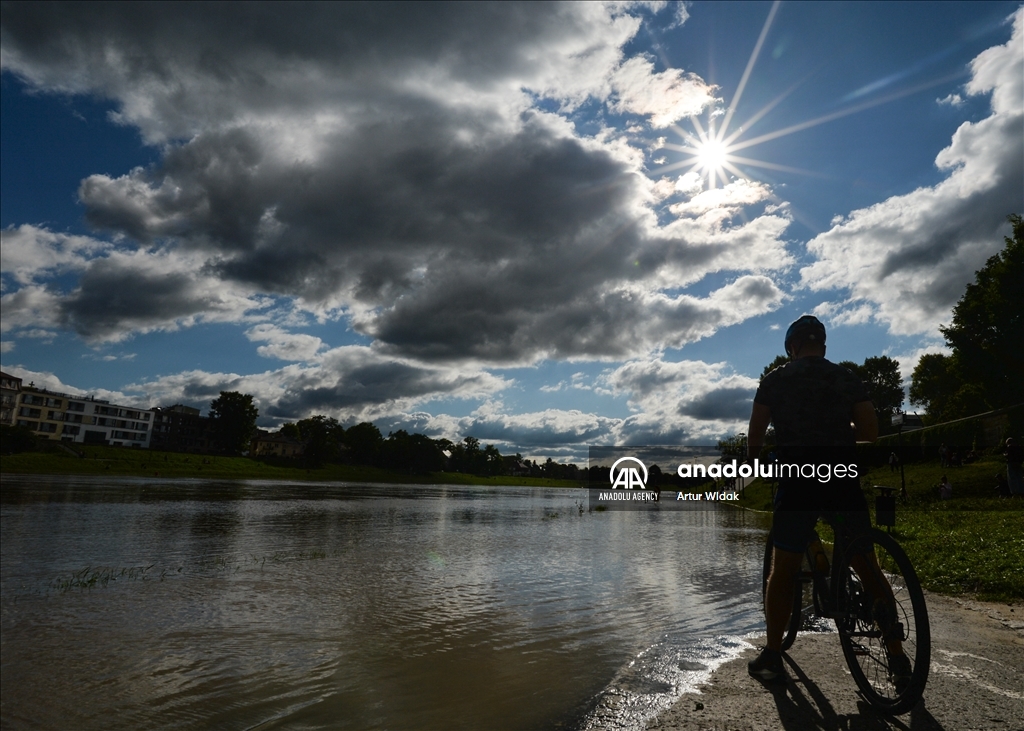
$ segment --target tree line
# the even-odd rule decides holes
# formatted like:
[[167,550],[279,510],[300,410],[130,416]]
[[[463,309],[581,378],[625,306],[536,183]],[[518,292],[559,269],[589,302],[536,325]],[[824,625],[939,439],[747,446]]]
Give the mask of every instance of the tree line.
[[[422,434],[398,430],[384,437],[376,425],[364,422],[345,428],[335,417],[316,415],[282,425],[278,433],[303,445],[302,457],[295,458],[307,467],[319,467],[329,463],[363,465],[416,474],[445,471],[459,472],[481,476],[513,475],[573,480],[580,479],[580,470],[576,465],[555,463],[550,457],[544,463],[522,458],[521,454],[503,455],[493,444],[483,444],[474,436],[466,436],[460,443],[445,439],[433,439]],[[224,450],[236,454],[246,451],[256,433],[258,410],[251,395],[237,392],[223,392],[211,403],[210,414],[214,429]]]

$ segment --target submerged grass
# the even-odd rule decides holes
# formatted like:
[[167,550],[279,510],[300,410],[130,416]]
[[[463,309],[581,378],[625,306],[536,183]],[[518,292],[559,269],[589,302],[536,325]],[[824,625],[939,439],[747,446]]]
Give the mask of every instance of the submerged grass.
[[62,594],[74,589],[90,589],[97,586],[105,587],[110,583],[120,580],[135,581],[148,579],[148,573],[155,565],[144,566],[126,567],[121,568],[97,567],[88,566],[80,570],[57,578],[51,583],[51,587]]
[[275,552],[269,555],[223,556],[204,557],[195,561],[189,566],[182,564],[161,569],[158,576],[154,570],[157,564],[117,568],[89,566],[57,577],[50,582],[47,588],[63,594],[73,590],[88,590],[105,587],[120,581],[160,581],[180,575],[197,575],[224,572],[235,573],[244,570],[265,569],[268,563],[272,566],[288,563],[322,560],[343,555],[346,550],[330,551],[319,549],[311,549],[294,552]]
[[[1016,602],[1024,599],[1024,500],[995,498],[996,473],[1006,469],[1000,458],[990,457],[962,467],[944,468],[937,462],[907,464],[904,469],[909,501],[897,504],[896,523],[891,532],[909,556],[924,588],[952,596],[971,596],[982,600]],[[745,488],[739,504],[749,509],[771,511],[771,485],[757,480]],[[868,472],[862,483],[872,486],[866,489],[870,511],[874,512],[875,485],[900,488],[900,474],[886,466]],[[937,484],[945,474],[953,485],[953,500],[939,500]],[[831,538],[827,526],[822,535],[823,541]]]

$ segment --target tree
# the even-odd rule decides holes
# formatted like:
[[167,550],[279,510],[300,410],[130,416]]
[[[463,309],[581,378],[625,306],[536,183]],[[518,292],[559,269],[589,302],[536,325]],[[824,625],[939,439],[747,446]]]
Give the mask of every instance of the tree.
[[925,408],[930,421],[936,422],[946,420],[945,416],[949,401],[961,386],[953,357],[937,353],[930,353],[921,357],[912,375],[912,380],[909,394],[911,403]]
[[354,463],[358,464],[373,465],[377,464],[383,442],[383,438],[379,430],[373,423],[363,422],[344,431],[344,442],[349,451],[349,459]]
[[309,418],[300,420],[295,426],[304,445],[303,456],[309,466],[317,467],[327,462],[335,460],[339,457],[345,430],[335,418],[322,415],[316,415]]
[[903,381],[898,361],[883,355],[867,358],[860,368],[860,375],[866,386],[876,411],[880,428],[885,432],[890,427],[892,416],[901,413],[904,399]]
[[239,453],[247,450],[255,433],[258,410],[251,395],[237,392],[228,392],[220,391],[220,397],[211,402],[210,414],[222,451],[229,453]]
[[36,438],[33,432],[26,427],[20,426],[0,425],[0,453],[5,454],[12,454],[30,451],[34,451],[37,447]]
[[502,474],[504,466],[502,456],[497,448],[492,445],[485,445],[483,452],[484,456],[485,474],[489,476],[493,476]]
[[975,385],[982,396],[981,403],[996,408],[1024,402],[1024,270],[1024,217],[1015,214],[1008,217],[1012,227],[1012,236],[1005,237],[1005,249],[987,260],[954,308],[950,326],[939,328],[954,355],[957,374],[963,384]]
[[765,367],[760,376],[760,380],[763,380],[765,376],[773,370],[790,362],[790,358],[785,355],[778,355],[772,362]]
[[404,430],[400,430],[389,434],[388,439],[383,442],[381,463],[385,468],[421,474],[444,470],[444,458],[438,443],[424,435],[416,433],[411,435]]
[[747,435],[744,433],[739,433],[727,437],[723,440],[718,441],[717,447],[721,454],[723,460],[734,459],[743,460],[747,454]]

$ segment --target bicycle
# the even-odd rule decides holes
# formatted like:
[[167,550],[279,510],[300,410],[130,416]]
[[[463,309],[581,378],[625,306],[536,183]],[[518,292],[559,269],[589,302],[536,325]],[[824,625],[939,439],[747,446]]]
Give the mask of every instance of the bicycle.
[[[924,596],[910,560],[896,541],[888,534],[876,528],[863,535],[852,535],[841,525],[834,526],[836,541],[831,561],[816,533],[805,551],[804,563],[795,585],[793,609],[781,646],[784,652],[792,646],[804,622],[811,617],[831,619],[835,622],[846,662],[861,693],[871,705],[892,716],[906,713],[920,701],[927,681],[930,664],[930,629]],[[763,597],[771,567],[773,542],[769,531],[764,558],[762,592]],[[907,661],[896,660],[901,654]]]

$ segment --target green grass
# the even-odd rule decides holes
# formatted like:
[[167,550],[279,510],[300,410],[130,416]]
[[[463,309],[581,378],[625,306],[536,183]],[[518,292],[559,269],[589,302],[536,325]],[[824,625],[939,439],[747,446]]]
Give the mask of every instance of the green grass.
[[[1024,594],[1024,500],[995,498],[995,474],[1006,466],[999,458],[985,458],[971,465],[944,469],[936,462],[905,465],[905,473],[909,502],[897,505],[896,524],[892,532],[912,561],[923,586],[929,590],[953,596],[969,596],[992,601],[1021,601]],[[753,510],[771,510],[770,486],[758,480],[745,488],[740,504]],[[900,488],[900,476],[886,466],[868,472],[866,484]],[[945,502],[939,499],[936,487],[943,473],[947,475],[953,487],[954,498]],[[874,487],[867,489],[869,508],[874,512]]]
[[112,447],[74,445],[85,457],[79,458],[55,447],[47,451],[0,456],[0,474],[93,475],[232,480],[331,481],[370,483],[498,485],[509,486],[578,487],[580,483],[564,480],[522,477],[484,477],[459,473],[444,472],[414,475],[365,466],[330,464],[311,469],[270,464],[246,458],[158,452],[148,450]]

